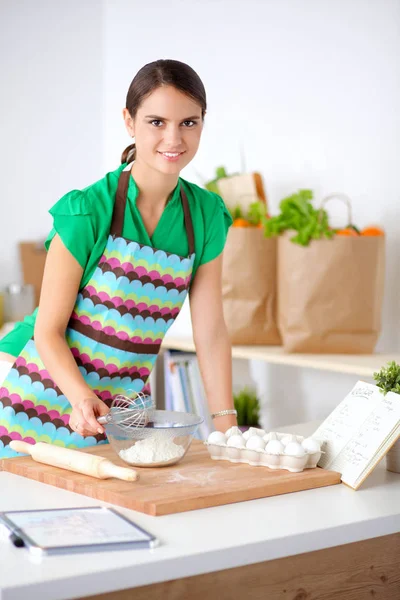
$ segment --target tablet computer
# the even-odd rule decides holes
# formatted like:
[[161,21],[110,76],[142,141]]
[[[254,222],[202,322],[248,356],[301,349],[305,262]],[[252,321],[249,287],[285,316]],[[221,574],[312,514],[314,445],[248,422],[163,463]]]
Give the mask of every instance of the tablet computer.
[[117,549],[154,548],[159,544],[157,538],[111,508],[105,507],[85,507],[77,508],[13,511],[5,511],[0,513],[0,523],[6,527],[10,534],[11,539],[16,546],[25,546],[34,554],[40,555],[47,554],[58,554],[78,552],[108,551]]

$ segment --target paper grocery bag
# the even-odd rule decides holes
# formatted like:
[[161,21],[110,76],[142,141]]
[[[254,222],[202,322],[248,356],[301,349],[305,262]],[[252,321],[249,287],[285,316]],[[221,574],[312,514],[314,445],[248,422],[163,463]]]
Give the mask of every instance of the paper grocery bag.
[[224,315],[232,344],[241,345],[275,345],[280,344],[280,338],[277,327],[276,302],[276,258],[277,242],[276,238],[265,239],[262,229],[252,227],[230,228],[224,250],[223,259],[222,288]]
[[267,204],[266,195],[264,189],[262,177],[259,173],[248,173],[235,175],[228,177],[219,179],[217,183],[219,192],[228,208],[233,210],[236,206],[240,206],[246,213],[252,203],[261,200]]
[[44,269],[47,253],[44,246],[44,242],[19,242],[19,250],[24,284],[32,284],[34,288],[35,298],[35,306],[38,306]]
[[385,236],[370,237],[366,236],[345,237],[337,236],[330,240],[314,240],[306,248],[290,241],[292,234],[288,232],[278,240],[278,321],[284,349],[289,352],[312,353],[352,353],[357,354],[372,353],[380,333],[385,264]]

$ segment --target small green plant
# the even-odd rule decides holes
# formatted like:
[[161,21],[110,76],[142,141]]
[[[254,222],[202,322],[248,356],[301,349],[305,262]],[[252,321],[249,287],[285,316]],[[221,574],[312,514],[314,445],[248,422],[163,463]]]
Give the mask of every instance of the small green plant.
[[384,394],[387,394],[389,391],[400,394],[400,366],[394,361],[388,362],[386,367],[382,367],[380,371],[373,374],[373,376],[377,386],[380,387]]
[[238,426],[258,427],[259,423],[259,416],[260,404],[255,391],[249,388],[245,387],[241,391],[234,395],[234,405],[237,412],[237,416]]

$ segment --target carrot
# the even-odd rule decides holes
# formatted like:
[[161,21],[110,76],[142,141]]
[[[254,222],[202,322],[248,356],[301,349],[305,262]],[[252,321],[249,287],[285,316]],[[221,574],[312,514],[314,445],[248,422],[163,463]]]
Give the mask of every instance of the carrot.
[[362,229],[361,234],[361,235],[366,236],[380,236],[385,235],[384,230],[377,226],[369,226]]
[[233,222],[232,227],[249,227],[250,225],[248,221],[242,218],[235,218]]
[[336,235],[344,236],[348,236],[353,237],[353,236],[358,237],[358,234],[353,227],[348,227],[340,230],[338,230],[336,231]]

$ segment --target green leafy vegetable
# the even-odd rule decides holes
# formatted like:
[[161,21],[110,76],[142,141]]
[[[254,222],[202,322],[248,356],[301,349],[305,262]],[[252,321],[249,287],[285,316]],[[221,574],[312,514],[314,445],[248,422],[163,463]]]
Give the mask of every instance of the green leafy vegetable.
[[218,180],[224,178],[228,177],[225,167],[221,166],[216,168],[216,174],[214,179],[204,184],[204,185],[206,189],[215,193],[219,194],[218,184]]
[[312,190],[300,190],[296,193],[283,199],[280,203],[280,214],[264,221],[264,232],[266,237],[276,236],[288,230],[293,230],[298,233],[290,240],[303,246],[307,246],[311,240],[325,238],[329,239],[333,237],[334,232],[329,226],[327,214],[325,210],[315,209],[312,204],[313,194]]
[[247,215],[247,219],[253,226],[257,226],[264,223],[267,218],[267,213],[266,206],[265,202],[261,201],[256,201],[251,203],[249,207]]
[[231,208],[227,207],[233,219],[244,219],[249,222],[249,224],[253,226],[257,226],[264,223],[268,217],[266,209],[266,203],[260,200],[261,201],[256,201],[251,204],[246,212],[239,204]]
[[394,361],[388,362],[386,367],[382,367],[380,371],[373,374],[377,386],[381,388],[382,392],[386,395],[389,391],[400,394],[400,366]]
[[238,393],[234,395],[234,405],[237,412],[237,416],[238,426],[247,426],[256,427],[259,423],[259,409],[260,407],[258,398],[255,391],[245,387]]
[[236,219],[240,219],[244,218],[242,208],[239,206],[241,205],[238,205],[230,209],[228,206],[228,209],[234,221]]

